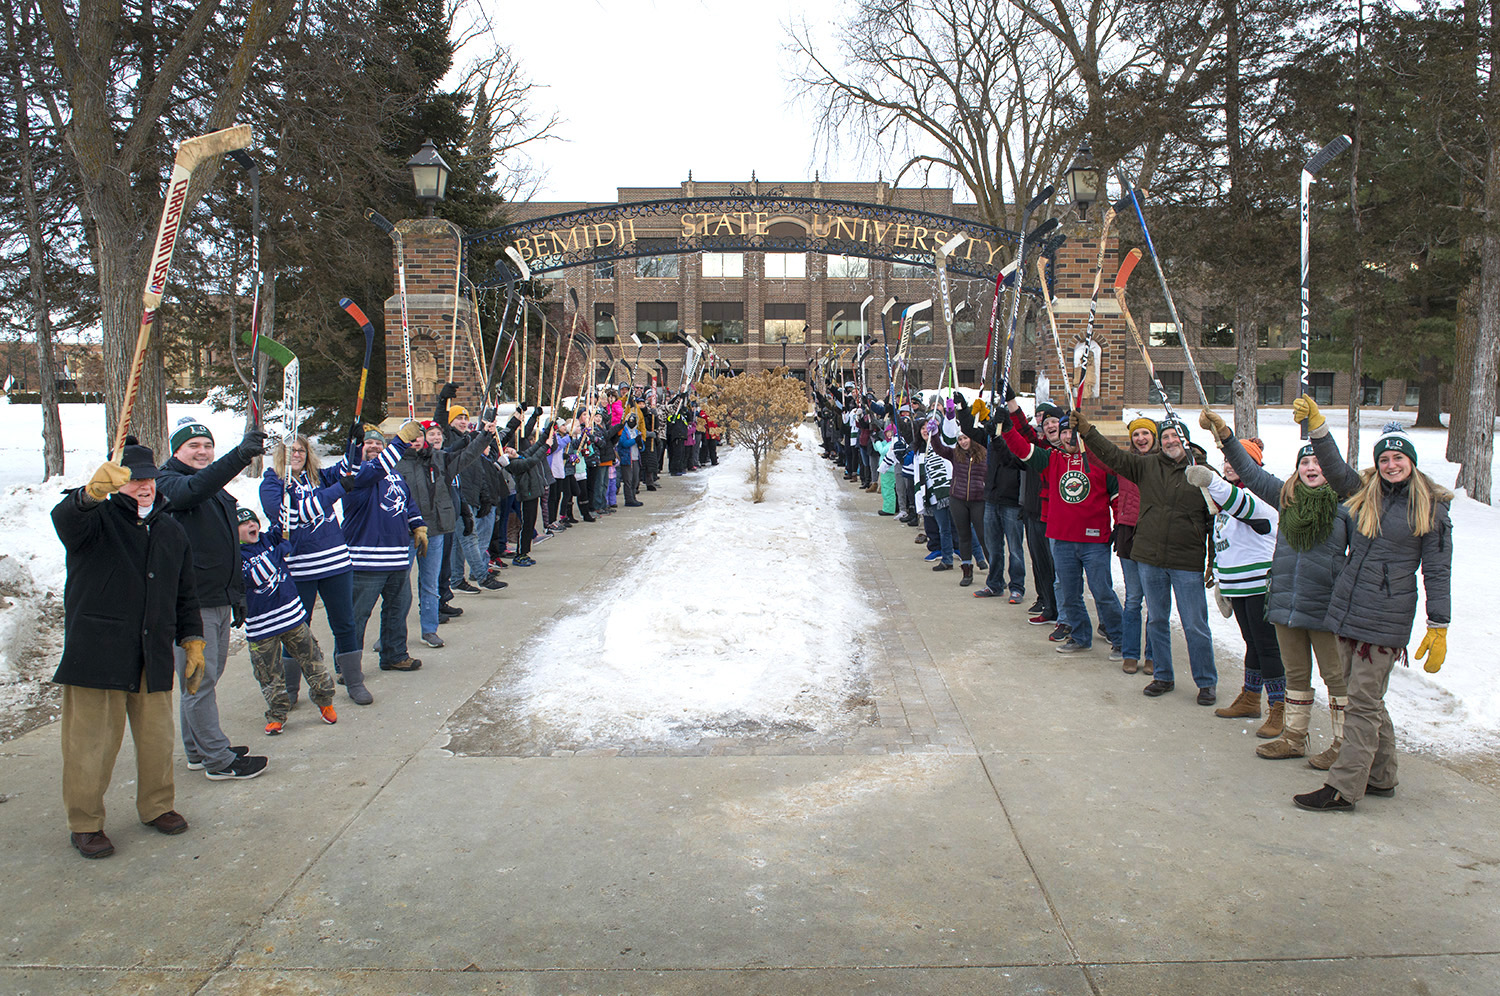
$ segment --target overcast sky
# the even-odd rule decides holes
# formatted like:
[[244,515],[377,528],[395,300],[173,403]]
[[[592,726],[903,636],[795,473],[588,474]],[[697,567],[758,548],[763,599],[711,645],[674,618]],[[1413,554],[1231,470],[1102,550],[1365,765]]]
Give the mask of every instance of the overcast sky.
[[812,111],[793,104],[788,83],[787,24],[806,18],[818,31],[828,31],[848,5],[840,0],[760,0],[552,0],[497,6],[478,0],[490,12],[496,38],[510,47],[533,82],[537,112],[559,114],[558,139],[532,147],[531,158],[547,173],[535,199],[611,201],[620,186],[671,186],[685,180],[690,169],[697,180],[748,180],[753,169],[762,181],[810,179],[817,168],[825,180],[873,180],[884,164],[816,161]]

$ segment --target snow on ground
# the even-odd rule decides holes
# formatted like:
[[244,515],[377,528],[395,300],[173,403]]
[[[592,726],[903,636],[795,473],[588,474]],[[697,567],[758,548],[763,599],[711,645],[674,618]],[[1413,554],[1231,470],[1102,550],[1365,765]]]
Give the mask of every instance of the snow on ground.
[[[60,404],[67,474],[38,484],[43,473],[40,405],[11,405],[0,398],[0,500],[6,512],[0,526],[0,731],[11,728],[5,718],[41,703],[61,646],[62,595],[65,577],[65,554],[49,518],[64,489],[84,484],[107,455],[104,406],[84,404]],[[211,405],[169,405],[169,425],[186,414],[202,421],[213,431],[220,453],[238,442],[243,432],[243,416],[230,411],[216,411]],[[259,510],[258,480],[238,477],[229,489],[241,503]]]
[[[1402,742],[1416,744],[1441,754],[1500,750],[1500,614],[1494,610],[1499,589],[1486,550],[1500,549],[1500,511],[1458,493],[1451,507],[1455,546],[1452,582],[1452,615],[1446,663],[1438,674],[1427,674],[1419,662],[1395,669],[1386,701]],[[1371,449],[1386,422],[1402,423],[1419,451],[1419,468],[1445,487],[1452,488],[1459,466],[1445,460],[1446,429],[1413,429],[1414,411],[1363,410],[1358,467],[1372,466]],[[1303,443],[1289,408],[1260,409],[1258,435],[1265,443],[1265,467],[1283,479],[1294,473],[1295,454]],[[1244,645],[1235,620],[1221,616],[1210,599],[1210,622],[1214,632],[1221,693],[1239,686]],[[1209,432],[1197,426],[1197,409],[1184,407],[1178,414],[1189,420],[1192,438],[1207,449],[1217,469],[1223,462]],[[1322,410],[1342,453],[1346,449],[1348,421],[1345,408]],[[1414,653],[1425,632],[1425,603],[1419,601],[1409,649]],[[1163,417],[1162,409],[1130,409],[1125,421],[1140,412],[1154,418]],[[1233,426],[1233,408],[1215,409]],[[1313,681],[1320,701],[1326,701],[1319,679]],[[1496,460],[1493,479],[1500,483],[1500,459]],[[1123,599],[1123,581],[1116,584]]]
[[845,701],[864,676],[856,658],[860,633],[875,617],[861,593],[837,484],[818,455],[812,427],[799,429],[799,445],[782,451],[770,473],[764,503],[750,503],[750,455],[742,446],[726,451],[719,467],[699,472],[704,492],[660,530],[608,590],[591,594],[594,604],[556,624],[528,650],[516,689],[519,711],[571,742],[678,741],[757,724],[830,732],[846,721]]

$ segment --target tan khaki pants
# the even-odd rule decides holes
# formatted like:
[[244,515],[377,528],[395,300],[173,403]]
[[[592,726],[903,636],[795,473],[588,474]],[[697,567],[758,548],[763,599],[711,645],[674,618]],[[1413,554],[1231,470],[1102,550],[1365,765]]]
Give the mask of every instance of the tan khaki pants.
[[1343,696],[1347,694],[1346,665],[1340,654],[1337,637],[1331,632],[1290,627],[1275,623],[1277,640],[1286,674],[1286,688],[1296,691],[1311,691],[1313,655],[1316,654],[1319,673],[1330,695]]
[[[174,736],[172,691],[134,693],[65,685],[62,692],[61,741],[63,760],[63,798],[71,833],[101,832],[105,817],[104,799],[128,721],[137,757],[137,812],[142,822],[149,822],[175,807],[172,764]],[[145,688],[145,674],[141,674],[141,687]]]
[[[1394,788],[1397,783],[1397,766],[1393,725],[1383,700],[1399,650],[1338,639],[1337,647],[1347,669],[1349,695],[1345,718],[1344,740],[1337,759],[1325,781],[1346,798],[1356,802],[1363,798],[1369,783],[1381,788]],[[1361,654],[1367,647],[1368,657]]]

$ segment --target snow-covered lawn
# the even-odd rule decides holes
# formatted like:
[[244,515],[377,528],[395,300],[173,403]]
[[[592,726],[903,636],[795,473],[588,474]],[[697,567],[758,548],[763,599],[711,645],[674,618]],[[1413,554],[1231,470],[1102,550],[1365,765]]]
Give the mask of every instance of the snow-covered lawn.
[[705,471],[704,493],[649,537],[635,560],[597,601],[559,622],[528,650],[515,690],[518,710],[563,742],[588,743],[692,740],[748,725],[793,726],[828,733],[845,723],[845,701],[862,675],[855,658],[860,631],[873,621],[873,612],[861,594],[837,484],[818,454],[814,429],[805,425],[799,428],[799,447],[788,447],[775,461],[762,505],[750,503],[750,456],[742,446],[725,452],[719,467]]
[[[1439,674],[1427,674],[1418,661],[1408,668],[1397,667],[1386,700],[1402,741],[1445,754],[1500,750],[1500,615],[1494,608],[1500,589],[1490,556],[1500,545],[1500,509],[1487,506],[1459,492],[1451,507],[1455,547],[1452,583],[1452,622],[1448,634],[1448,658]],[[1419,468],[1443,486],[1452,487],[1459,467],[1445,460],[1447,430],[1410,428],[1415,412],[1362,411],[1359,468],[1371,466],[1371,448],[1388,421],[1404,424],[1419,453]],[[1302,444],[1298,426],[1292,421],[1289,407],[1259,410],[1259,436],[1265,444],[1265,467],[1283,480],[1294,472],[1295,454]],[[1244,644],[1235,621],[1224,617],[1211,605],[1209,614],[1216,641],[1221,697],[1236,688],[1241,677]],[[1209,432],[1197,426],[1198,409],[1185,406],[1178,413],[1188,420],[1194,441],[1207,448],[1216,467],[1222,467],[1222,458]],[[1345,449],[1348,424],[1346,410],[1324,409],[1333,438]],[[1413,653],[1425,632],[1425,604],[1419,602],[1410,648]],[[1233,426],[1233,409],[1215,408]],[[1143,414],[1160,419],[1163,410],[1139,409]],[[1313,682],[1321,703],[1325,693],[1316,677]],[[1497,459],[1493,478],[1500,483],[1500,463]],[[1123,582],[1116,584],[1123,599]]]

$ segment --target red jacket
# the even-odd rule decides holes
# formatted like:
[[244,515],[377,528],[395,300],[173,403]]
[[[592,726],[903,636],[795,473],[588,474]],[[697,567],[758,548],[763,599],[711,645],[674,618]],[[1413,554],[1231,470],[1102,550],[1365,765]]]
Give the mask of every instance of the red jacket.
[[1118,490],[1118,481],[1099,459],[1084,452],[1070,454],[1057,450],[1045,450],[1030,443],[1013,426],[1004,433],[1005,442],[1022,462],[1043,474],[1046,484],[1047,538],[1060,541],[1107,543],[1111,541],[1111,503]]

